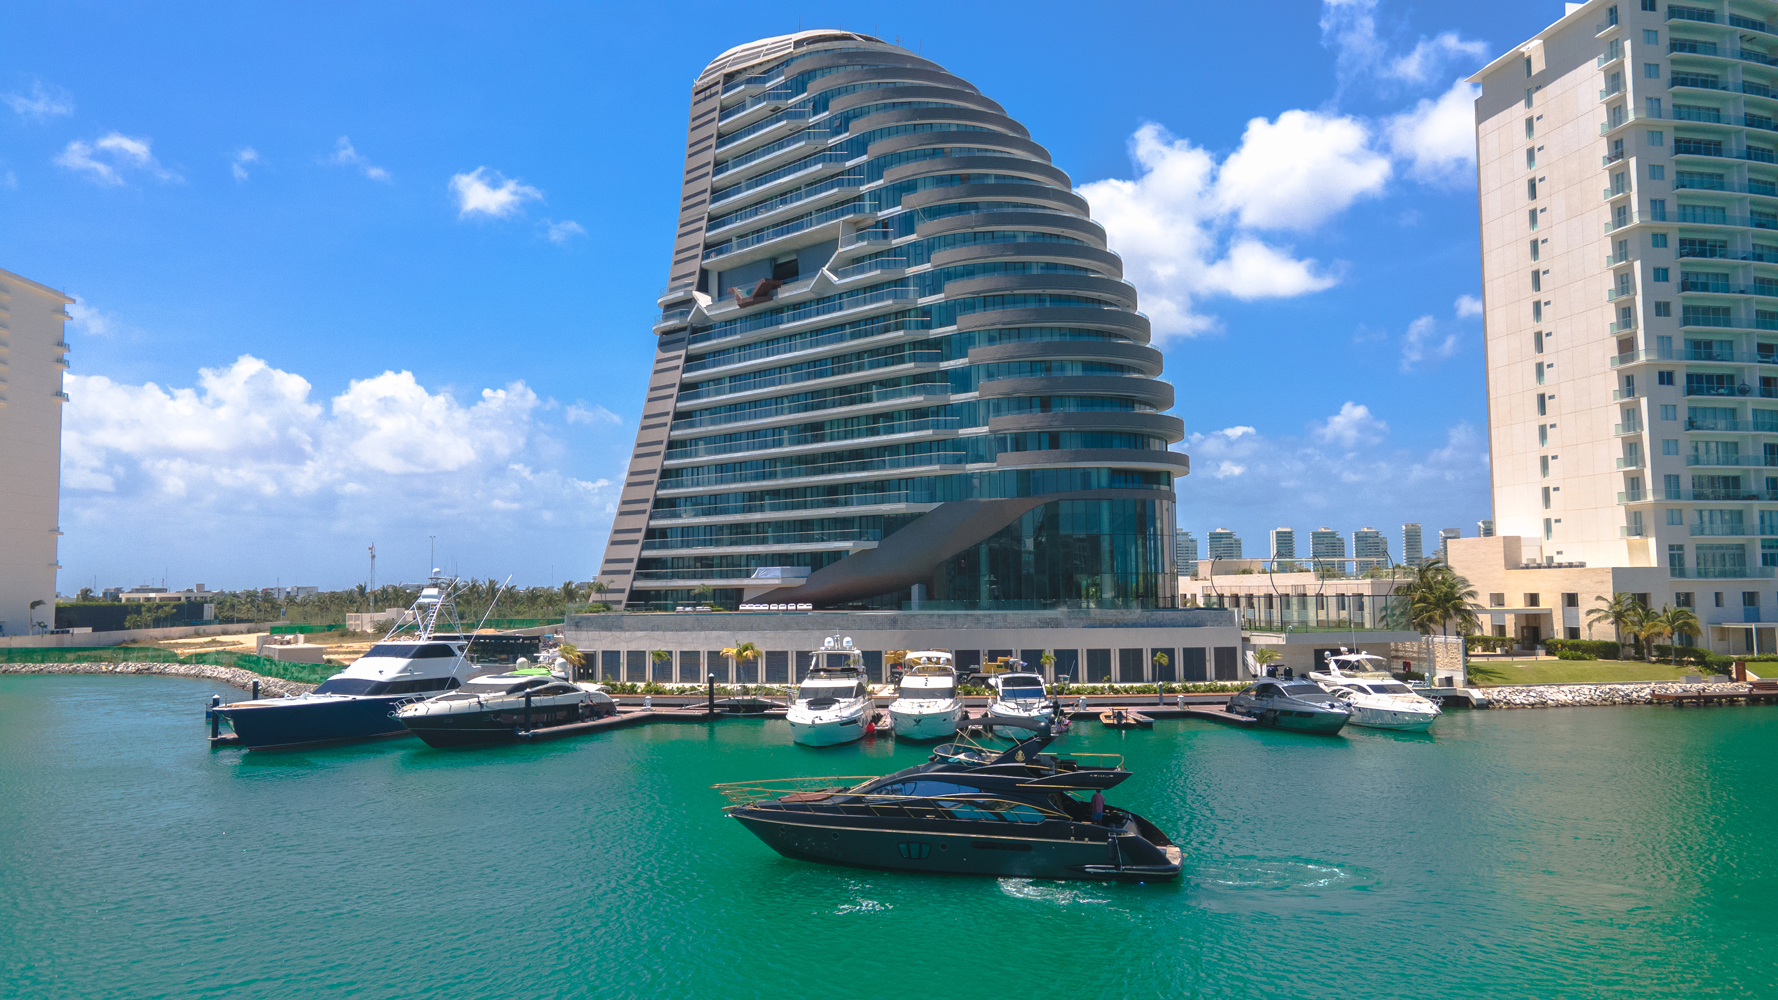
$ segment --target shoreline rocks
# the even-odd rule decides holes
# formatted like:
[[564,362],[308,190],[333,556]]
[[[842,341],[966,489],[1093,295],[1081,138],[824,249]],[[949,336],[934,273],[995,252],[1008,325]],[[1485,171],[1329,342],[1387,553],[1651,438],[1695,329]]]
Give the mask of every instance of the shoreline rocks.
[[189,677],[224,682],[249,693],[255,680],[259,683],[261,697],[277,697],[300,694],[313,690],[316,685],[290,681],[254,673],[244,669],[214,665],[127,661],[114,662],[0,663],[0,675],[108,674],[153,675]]
[[1654,704],[1654,693],[1724,693],[1745,694],[1749,686],[1743,683],[1632,682],[1625,683],[1528,685],[1493,686],[1478,688],[1488,700],[1488,707],[1504,709],[1646,705]]

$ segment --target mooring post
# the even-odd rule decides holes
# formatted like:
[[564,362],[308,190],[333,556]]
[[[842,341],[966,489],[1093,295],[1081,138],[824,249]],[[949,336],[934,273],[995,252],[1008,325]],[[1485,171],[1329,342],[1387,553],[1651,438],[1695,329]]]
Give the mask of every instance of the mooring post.
[[525,694],[523,723],[525,731],[530,731],[532,727],[531,722],[532,696],[531,691],[527,690]]
[[714,716],[714,686],[715,682],[713,673],[707,679],[707,714]]
[[252,682],[252,700],[258,700],[259,698],[260,682],[256,680]]

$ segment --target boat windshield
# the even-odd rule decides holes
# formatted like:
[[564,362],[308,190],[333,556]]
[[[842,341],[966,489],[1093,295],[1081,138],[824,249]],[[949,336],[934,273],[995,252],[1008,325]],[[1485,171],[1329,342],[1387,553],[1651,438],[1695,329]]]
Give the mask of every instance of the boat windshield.
[[821,699],[846,700],[863,697],[862,685],[858,683],[838,685],[830,683],[805,683],[799,687],[797,696],[799,700],[811,701]]
[[333,677],[323,682],[313,693],[318,694],[375,696],[380,695],[425,693],[454,689],[459,685],[455,677],[437,677],[382,681],[366,678]]
[[423,644],[405,643],[376,643],[363,655],[367,658],[379,657],[409,659],[440,658],[456,656],[456,652],[450,645],[442,643],[427,643]]
[[904,682],[899,689],[898,696],[903,699],[914,700],[949,700],[955,696],[955,685],[947,683],[941,686],[913,686]]
[[1008,687],[1002,689],[1002,698],[1009,700],[1041,700],[1044,694],[1043,690],[1039,685],[1029,687]]
[[1316,684],[1310,683],[1294,683],[1281,686],[1284,693],[1291,696],[1300,697],[1307,695],[1320,696],[1325,696],[1326,692]]
[[1398,682],[1372,682],[1367,685],[1371,692],[1378,694],[1408,694],[1412,693],[1406,685]]

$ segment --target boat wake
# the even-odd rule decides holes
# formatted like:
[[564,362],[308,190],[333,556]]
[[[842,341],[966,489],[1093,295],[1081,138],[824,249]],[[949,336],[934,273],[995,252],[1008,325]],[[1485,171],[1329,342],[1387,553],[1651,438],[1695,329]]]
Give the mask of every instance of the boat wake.
[[1298,859],[1231,858],[1219,860],[1205,859],[1196,869],[1196,881],[1203,885],[1240,890],[1352,889],[1371,887],[1377,881],[1367,870],[1351,866],[1341,867],[1313,861]]
[[835,909],[834,915],[845,915],[859,913],[871,913],[887,911],[893,908],[889,904],[873,900],[859,898],[854,902],[843,905]]
[[1000,878],[998,883],[1003,894],[1014,898],[1047,903],[1058,906],[1085,905],[1105,905],[1111,902],[1110,898],[1096,896],[1093,889],[1026,878]]

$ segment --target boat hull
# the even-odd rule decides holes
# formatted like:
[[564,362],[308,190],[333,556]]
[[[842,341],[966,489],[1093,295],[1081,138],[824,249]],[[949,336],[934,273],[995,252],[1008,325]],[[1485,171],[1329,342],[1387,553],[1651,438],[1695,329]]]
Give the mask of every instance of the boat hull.
[[1347,713],[1268,709],[1255,716],[1259,725],[1282,730],[1324,735],[1336,735],[1351,719]]
[[963,709],[959,706],[937,712],[899,711],[892,705],[888,709],[895,735],[898,739],[923,740],[934,740],[954,737],[963,715]]
[[841,719],[816,722],[789,719],[793,742],[809,746],[831,746],[857,741],[864,735],[864,719],[861,715]]
[[948,823],[954,829],[912,828],[913,824],[892,823],[899,829],[878,829],[849,825],[846,817],[814,815],[782,816],[772,810],[744,807],[729,813],[783,857],[850,867],[931,873],[1054,879],[1084,879],[1108,881],[1164,881],[1177,877],[1180,869],[1179,850],[1171,845],[1157,846],[1136,835],[1111,836],[1107,828],[1084,823],[1047,822],[1008,832],[1005,824],[994,824],[996,831],[961,829],[969,824]]
[[1411,712],[1354,706],[1350,724],[1362,727],[1404,732],[1426,732],[1438,717],[1437,713]]
[[398,706],[413,699],[411,695],[394,697],[291,698],[238,703],[219,707],[214,711],[227,720],[238,738],[238,744],[248,749],[272,749],[331,743],[339,743],[407,735],[409,730],[393,715]]
[[429,746],[436,748],[497,745],[516,742],[520,732],[595,719],[615,714],[615,706],[594,703],[584,705],[532,706],[528,726],[523,709],[503,708],[472,712],[443,713],[403,717],[404,725]]

